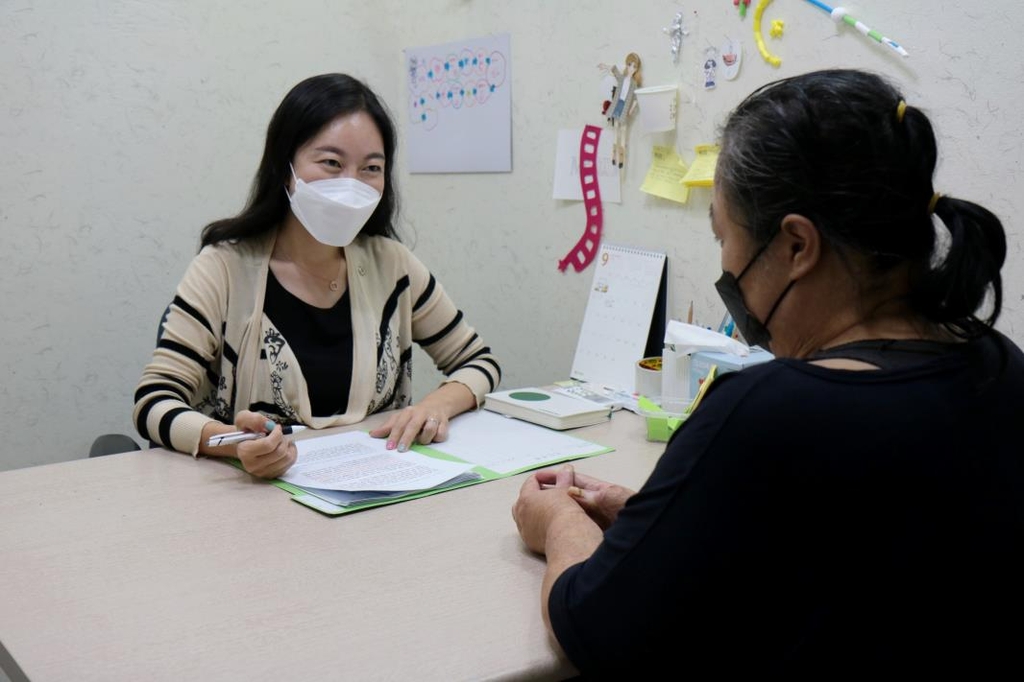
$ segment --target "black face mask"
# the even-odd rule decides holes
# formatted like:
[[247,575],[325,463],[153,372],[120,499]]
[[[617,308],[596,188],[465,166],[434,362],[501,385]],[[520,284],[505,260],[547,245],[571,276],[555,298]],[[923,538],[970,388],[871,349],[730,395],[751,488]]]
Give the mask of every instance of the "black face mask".
[[771,319],[782,300],[796,281],[792,279],[776,300],[764,322],[759,321],[746,305],[739,285],[739,281],[773,241],[769,240],[758,251],[737,277],[725,271],[715,284],[716,288],[735,324],[746,343],[752,346],[759,346],[770,351],[771,335],[767,327]]

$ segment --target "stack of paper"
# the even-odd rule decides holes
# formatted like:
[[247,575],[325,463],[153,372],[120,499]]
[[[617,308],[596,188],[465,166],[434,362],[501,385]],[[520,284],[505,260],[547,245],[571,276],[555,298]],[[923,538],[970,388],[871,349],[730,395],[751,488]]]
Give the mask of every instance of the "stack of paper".
[[295,501],[329,515],[336,515],[418,498],[574,459],[602,454],[611,448],[486,411],[477,411],[458,416],[450,422],[448,440],[427,446],[413,445],[413,451],[402,453],[386,449],[386,440],[369,437],[369,433],[357,431],[297,440],[298,459],[291,469],[273,483],[291,493]]
[[385,440],[371,437],[366,432],[348,432],[296,442],[298,457],[296,463],[280,479],[333,504],[345,506],[367,501],[401,496],[415,491],[447,487],[479,479],[480,475],[471,471],[473,464],[436,459],[413,451],[401,452],[386,449]]

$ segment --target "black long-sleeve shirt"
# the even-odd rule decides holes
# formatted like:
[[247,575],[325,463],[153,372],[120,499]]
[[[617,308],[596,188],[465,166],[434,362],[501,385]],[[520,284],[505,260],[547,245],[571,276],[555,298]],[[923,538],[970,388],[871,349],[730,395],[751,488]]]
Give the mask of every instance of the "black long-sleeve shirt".
[[653,670],[667,670],[670,678],[860,677],[906,673],[922,680],[931,674],[966,672],[975,678],[1006,663],[1014,678],[1021,673],[1024,647],[1024,355],[1004,337],[995,333],[895,370],[842,371],[793,360],[778,360],[718,378],[696,412],[675,435],[648,481],[624,508],[592,558],[567,570],[556,582],[548,602],[553,628],[567,655],[587,678],[654,679]]

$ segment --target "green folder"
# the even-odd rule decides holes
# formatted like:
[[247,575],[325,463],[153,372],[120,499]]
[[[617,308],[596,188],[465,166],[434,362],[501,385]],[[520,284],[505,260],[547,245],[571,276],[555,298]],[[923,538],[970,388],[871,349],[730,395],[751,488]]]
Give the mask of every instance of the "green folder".
[[[424,497],[493,480],[514,476],[527,471],[538,469],[568,461],[600,455],[615,450],[610,447],[594,444],[594,450],[584,454],[574,454],[504,473],[495,472],[480,466],[474,466],[469,470],[477,476],[472,479],[399,494],[372,498],[343,506],[319,497],[315,493],[290,483],[277,479],[268,482],[292,495],[292,500],[329,516],[337,516],[371,508],[394,504]],[[443,452],[433,447],[414,444],[411,449],[423,455],[446,461],[465,462],[463,460]],[[242,470],[241,461],[230,458],[229,462]]]

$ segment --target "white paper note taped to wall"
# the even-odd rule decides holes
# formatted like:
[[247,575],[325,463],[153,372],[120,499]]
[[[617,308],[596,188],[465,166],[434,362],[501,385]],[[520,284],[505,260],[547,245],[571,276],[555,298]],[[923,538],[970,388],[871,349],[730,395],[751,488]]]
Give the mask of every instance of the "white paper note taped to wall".
[[[558,132],[555,167],[553,199],[583,201],[579,167],[580,143],[583,129],[563,129]],[[599,192],[602,202],[621,203],[620,170],[611,163],[612,147],[615,135],[601,134],[598,142],[597,167]]]

